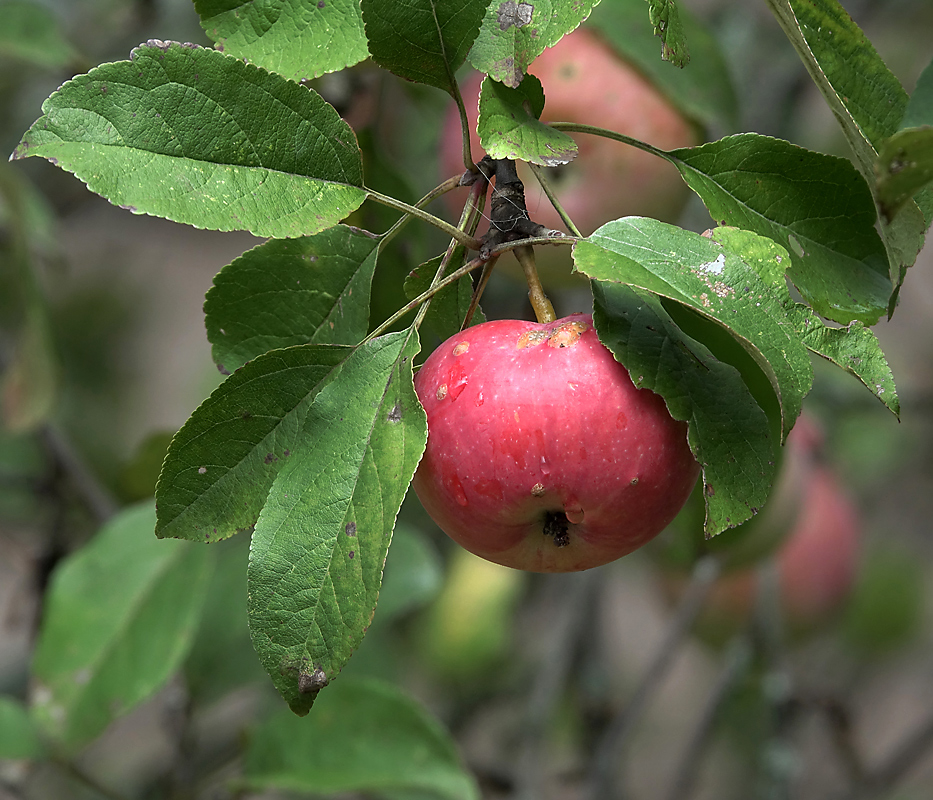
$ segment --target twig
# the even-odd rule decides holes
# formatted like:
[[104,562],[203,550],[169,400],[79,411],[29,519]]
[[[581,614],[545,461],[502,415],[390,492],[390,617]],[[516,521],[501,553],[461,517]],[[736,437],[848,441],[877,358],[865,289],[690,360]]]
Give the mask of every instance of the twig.
[[670,790],[667,796],[669,800],[686,800],[691,794],[703,755],[709,742],[711,734],[723,705],[729,697],[735,686],[748,667],[752,656],[752,647],[745,635],[739,635],[729,643],[725,656],[725,665],[710,693],[699,720],[683,752]]
[[66,435],[51,424],[46,424],[40,431],[46,446],[56,461],[66,473],[99,524],[105,523],[118,511],[119,505],[106,487],[102,485]]
[[599,570],[589,570],[564,577],[561,586],[561,595],[558,617],[551,629],[547,652],[542,655],[541,666],[534,679],[522,728],[523,734],[522,746],[519,754],[516,797],[522,800],[537,800],[544,795],[543,782],[547,774],[544,741],[546,728],[556,706],[567,687],[572,667],[587,627],[583,622],[592,611],[592,603],[600,577],[603,573]]
[[719,562],[714,556],[705,556],[696,562],[690,581],[660,646],[626,707],[613,719],[598,745],[592,763],[588,787],[583,796],[589,800],[607,800],[620,794],[613,786],[614,773],[620,754],[626,746],[649,702],[656,693],[666,676],[681,645],[702,608],[705,599],[720,570]]
[[875,769],[868,772],[862,783],[840,796],[840,800],[869,800],[888,794],[933,747],[933,714],[929,718],[904,738],[885,761]]

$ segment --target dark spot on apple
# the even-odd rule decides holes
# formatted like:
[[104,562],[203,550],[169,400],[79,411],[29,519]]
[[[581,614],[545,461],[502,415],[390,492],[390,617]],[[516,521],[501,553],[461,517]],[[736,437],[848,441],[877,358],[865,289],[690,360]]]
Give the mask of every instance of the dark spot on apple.
[[357,528],[356,523],[351,521],[346,524],[345,529],[346,535],[351,537],[356,535]]
[[569,522],[564,511],[550,511],[546,513],[543,530],[544,535],[553,537],[555,546],[559,547],[563,547],[569,544]]
[[316,666],[312,673],[303,673],[299,675],[298,684],[299,693],[304,694],[315,694],[328,684],[328,679],[324,670]]

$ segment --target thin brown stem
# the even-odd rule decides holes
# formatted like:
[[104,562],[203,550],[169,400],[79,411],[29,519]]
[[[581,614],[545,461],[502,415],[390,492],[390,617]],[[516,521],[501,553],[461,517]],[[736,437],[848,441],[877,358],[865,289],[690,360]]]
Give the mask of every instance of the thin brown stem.
[[546,323],[553,322],[556,318],[556,314],[552,304],[545,293],[537,272],[533,248],[526,245],[514,248],[514,254],[522,267],[529,288],[528,297],[539,323]]

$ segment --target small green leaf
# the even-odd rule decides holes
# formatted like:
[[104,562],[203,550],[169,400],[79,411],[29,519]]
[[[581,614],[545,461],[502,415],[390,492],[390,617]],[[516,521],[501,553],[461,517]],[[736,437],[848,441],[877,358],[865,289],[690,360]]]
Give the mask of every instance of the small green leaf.
[[933,60],[931,60],[918,79],[913,93],[909,99],[905,113],[899,127],[900,130],[928,126],[933,126]]
[[34,697],[33,714],[47,735],[72,752],[95,737],[113,720],[143,702],[167,681],[184,659],[197,628],[213,563],[212,551],[186,543],[160,541],[151,535],[156,516],[150,503],[125,510],[101,529],[91,542],[62,562],[53,574],[33,664]]
[[258,357],[233,374],[199,406],[172,441],[156,490],[158,514],[157,535],[203,542],[216,542],[255,525],[270,487],[283,464],[291,457],[308,411],[308,406],[329,376],[352,351],[348,346],[305,345],[274,351]]
[[691,60],[681,21],[677,0],[648,0],[649,6],[649,19],[654,27],[655,35],[661,38],[662,43],[661,54],[662,59],[670,62],[676,66],[683,67]]
[[462,66],[479,31],[488,0],[408,0],[402,4],[395,0],[361,0],[362,12],[369,49],[376,64],[403,78],[437,87],[453,95],[455,83],[454,73]]
[[296,82],[313,78],[351,66],[367,58],[369,54],[358,0],[327,0],[323,2],[309,2],[305,0],[194,0],[195,9],[201,18],[202,26],[219,50],[280,74]]
[[376,618],[380,624],[403,615],[427,603],[437,595],[443,583],[443,571],[440,555],[434,543],[417,528],[399,523],[395,531],[386,561]]
[[281,240],[271,240],[252,249],[222,269],[215,278],[204,305],[206,327],[215,362],[224,373],[233,372],[249,360],[270,350],[308,343],[337,344],[356,344],[367,334],[370,288],[377,258],[378,238],[358,229],[339,225],[311,236]]
[[470,63],[477,69],[509,87],[516,88],[520,85],[529,66],[546,48],[554,45],[566,34],[576,29],[600,0],[581,0],[571,3],[554,0],[537,0],[531,3],[524,0],[492,0],[488,5],[480,32],[469,54]]
[[77,53],[67,40],[62,36],[56,16],[46,7],[37,3],[20,0],[6,0],[0,4],[0,56],[8,56],[46,68],[62,67],[76,59]]
[[880,206],[887,218],[892,219],[903,206],[919,192],[933,184],[933,124],[920,128],[910,128],[901,130],[885,141],[878,156],[876,171]]
[[332,107],[310,89],[211,49],[154,40],[133,50],[131,60],[105,64],[67,82],[43,103],[43,116],[28,130],[13,157],[42,156],[75,175],[116,205],[203,228],[248,231],[260,236],[289,237],[319,232],[344,218],[364,201],[361,155],[353,132]]
[[703,469],[704,495],[707,511],[705,531],[709,537],[750,519],[765,503],[774,477],[776,459],[767,416],[753,399],[737,369],[716,359],[704,345],[680,331],[654,294],[621,284],[592,281],[594,300],[594,321],[600,338],[628,370],[636,384],[662,395],[673,417],[688,423],[688,439],[692,450]]
[[[423,324],[443,341],[458,332],[471,303],[473,292],[472,278],[468,274],[434,295]],[[412,300],[428,290],[444,256],[438,256],[414,269],[404,280],[404,290],[407,297]],[[470,325],[478,324],[486,320],[481,309],[477,308]]]
[[11,697],[4,695],[0,695],[0,761],[8,759],[37,759],[43,755],[43,748],[38,733],[25,707],[18,701]]
[[292,455],[276,477],[254,531],[248,572],[250,629],[255,648],[276,687],[297,715],[307,714],[319,690],[335,677],[359,644],[373,616],[395,519],[427,440],[426,417],[412,386],[412,362],[419,349],[416,332],[409,330],[380,337],[360,346],[339,366],[313,400]]
[[809,151],[778,139],[748,133],[729,137],[694,148],[677,149],[668,154],[692,189],[702,198],[716,223],[747,229],[774,240],[789,252],[792,261],[786,273],[818,314],[844,324],[856,319],[872,326],[887,310],[892,290],[887,253],[875,227],[876,211],[869,187],[848,160]]
[[[575,268],[594,279],[629,284],[677,301],[722,325],[754,359],[770,381],[781,408],[783,437],[787,435],[799,414],[803,398],[812,386],[812,368],[808,355],[785,316],[780,300],[774,293],[775,277],[766,275],[715,241],[653,219],[630,217],[608,223],[574,246]],[[764,247],[773,243],[762,238],[762,260],[780,258],[780,253],[770,252]]]
[[657,41],[651,34],[651,27],[645,15],[645,0],[615,0],[598,4],[586,24],[596,27],[617,52],[638,67],[684,114],[705,125],[713,125],[724,131],[734,130],[737,125],[737,102],[732,78],[718,41],[686,8],[678,10],[686,36],[690,43],[690,69],[679,69],[658,59]]
[[244,768],[246,786],[256,790],[275,789],[300,793],[325,794],[394,791],[410,796],[442,798],[446,800],[478,800],[480,795],[474,780],[464,769],[449,733],[417,703],[398,689],[381,681],[346,678],[322,695],[310,719],[300,720],[287,713],[277,714],[257,730],[251,738]]
[[478,132],[483,150],[492,158],[520,160],[551,167],[568,163],[576,157],[579,148],[573,138],[538,121],[546,102],[540,81],[528,73],[517,88],[511,88],[488,77],[483,80],[479,102]]

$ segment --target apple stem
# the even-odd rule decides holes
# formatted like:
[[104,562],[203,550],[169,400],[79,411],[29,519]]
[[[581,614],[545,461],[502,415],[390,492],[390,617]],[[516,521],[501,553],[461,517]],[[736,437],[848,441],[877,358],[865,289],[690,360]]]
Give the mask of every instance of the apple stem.
[[539,323],[547,323],[555,321],[557,317],[554,308],[544,291],[538,275],[533,248],[528,245],[517,246],[513,251],[523,270],[529,288],[528,297]]
[[482,272],[474,290],[470,304],[461,326],[461,331],[466,329],[471,323],[472,319],[479,304],[479,301],[491,276],[493,270],[500,256],[496,255],[490,258],[485,264]]

